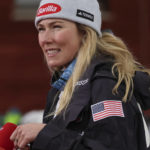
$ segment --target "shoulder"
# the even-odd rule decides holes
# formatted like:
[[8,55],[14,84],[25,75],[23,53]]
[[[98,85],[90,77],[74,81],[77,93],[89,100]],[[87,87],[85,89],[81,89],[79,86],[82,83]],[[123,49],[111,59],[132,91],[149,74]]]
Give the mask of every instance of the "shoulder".
[[112,68],[114,64],[114,60],[108,56],[103,56],[99,57],[95,60],[98,61],[94,68],[93,69],[92,80],[94,80],[98,78],[102,78],[113,79],[113,80],[117,77],[115,77],[112,72]]
[[87,76],[92,80],[98,77],[107,77],[114,78],[113,74],[112,73],[112,69],[114,62],[114,60],[108,56],[100,55],[101,56],[97,56],[93,57],[93,58],[85,73],[84,72],[84,76]]
[[124,94],[125,90],[125,86],[124,82],[121,83],[118,89],[116,94],[115,94],[112,92],[118,80],[118,76],[116,71],[115,74],[115,76],[112,72],[112,68],[114,64],[114,62],[113,60],[109,58],[104,57],[98,62],[93,69],[93,74],[92,74],[90,82],[91,86],[91,92],[93,99],[97,101],[98,100],[103,101],[101,100],[112,99],[122,100],[122,98]]

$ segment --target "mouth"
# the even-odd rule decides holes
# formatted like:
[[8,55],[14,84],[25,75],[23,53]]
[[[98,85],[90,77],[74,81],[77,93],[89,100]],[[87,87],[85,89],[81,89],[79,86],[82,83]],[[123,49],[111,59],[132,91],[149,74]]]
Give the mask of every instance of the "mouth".
[[60,52],[60,49],[56,49],[52,48],[53,49],[47,49],[46,52],[47,56],[51,57],[56,55],[56,54]]

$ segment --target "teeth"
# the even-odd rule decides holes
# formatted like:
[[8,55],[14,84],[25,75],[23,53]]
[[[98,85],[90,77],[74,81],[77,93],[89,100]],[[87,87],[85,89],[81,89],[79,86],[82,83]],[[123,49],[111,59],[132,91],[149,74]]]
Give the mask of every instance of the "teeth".
[[58,50],[55,49],[53,50],[47,50],[47,54],[50,55],[57,53],[59,50],[57,49]]
[[57,50],[51,50],[47,51],[48,54],[55,53],[59,51]]

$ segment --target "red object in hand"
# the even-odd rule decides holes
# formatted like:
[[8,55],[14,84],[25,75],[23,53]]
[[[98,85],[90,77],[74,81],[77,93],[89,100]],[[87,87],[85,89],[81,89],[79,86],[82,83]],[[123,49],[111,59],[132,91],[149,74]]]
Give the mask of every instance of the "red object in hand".
[[14,146],[13,141],[10,140],[10,137],[14,130],[16,129],[17,125],[16,125],[12,123],[6,123],[0,130],[0,150],[13,150]]
[[4,148],[0,147],[0,150],[6,150]]

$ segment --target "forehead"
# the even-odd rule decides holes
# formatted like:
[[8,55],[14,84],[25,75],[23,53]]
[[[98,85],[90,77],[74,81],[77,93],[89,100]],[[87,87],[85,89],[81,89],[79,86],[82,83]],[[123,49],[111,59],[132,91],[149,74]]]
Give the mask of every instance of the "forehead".
[[77,24],[73,22],[65,19],[53,18],[47,18],[49,19],[44,19],[40,21],[39,21],[38,25],[40,25],[44,24],[42,25],[47,24],[52,24],[57,23],[68,24],[69,26],[69,24],[73,25]]

